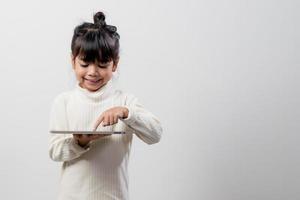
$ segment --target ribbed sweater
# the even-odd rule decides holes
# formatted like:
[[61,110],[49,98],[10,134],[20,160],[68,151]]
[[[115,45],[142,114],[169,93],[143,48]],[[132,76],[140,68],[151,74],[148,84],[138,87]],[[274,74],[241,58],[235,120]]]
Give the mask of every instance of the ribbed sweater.
[[125,134],[117,134],[111,135],[92,141],[84,148],[78,145],[72,134],[50,134],[49,145],[49,155],[52,160],[62,162],[58,200],[129,200],[129,194],[128,165],[133,135],[137,136],[147,144],[153,144],[159,142],[162,132],[162,128],[158,119],[150,112],[142,106],[134,95],[123,92],[115,88],[112,80],[95,92],[91,92],[85,89],[80,87],[78,83],[74,89],[62,93],[55,97],[51,108],[49,130],[92,130],[94,124],[103,111],[116,106],[123,106],[129,109],[128,117],[114,125],[103,127],[100,125],[97,130],[110,131],[125,131]]

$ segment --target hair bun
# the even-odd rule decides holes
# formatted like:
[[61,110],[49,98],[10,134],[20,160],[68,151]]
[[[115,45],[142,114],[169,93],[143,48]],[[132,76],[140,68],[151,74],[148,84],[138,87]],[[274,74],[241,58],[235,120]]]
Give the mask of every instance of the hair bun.
[[118,29],[114,26],[110,25],[106,25],[106,29],[112,33],[115,33],[117,30]]
[[94,24],[101,26],[99,27],[106,26],[105,17],[105,16],[103,12],[98,12],[94,15],[93,20],[94,18]]

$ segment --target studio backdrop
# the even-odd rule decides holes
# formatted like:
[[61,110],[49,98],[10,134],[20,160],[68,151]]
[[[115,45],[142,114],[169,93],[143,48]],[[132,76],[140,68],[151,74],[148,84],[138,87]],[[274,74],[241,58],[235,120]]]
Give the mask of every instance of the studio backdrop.
[[37,199],[52,200],[57,197],[61,163],[50,160],[48,152],[49,132],[48,128],[50,108],[56,95],[75,86],[75,78],[70,61],[70,45],[74,27],[84,21],[92,21],[93,14],[101,10],[106,14],[108,23],[116,26],[120,35],[121,57],[116,75],[120,86],[124,91],[135,94],[143,105],[157,115],[163,125],[163,134],[160,142],[150,146],[134,136],[129,163],[129,191],[132,200],[254,200],[291,200],[300,199],[299,187],[300,183],[299,134],[300,111],[299,107],[300,59],[299,1],[287,0],[249,0],[187,0],[117,1],[113,0],[93,1],[40,1],[34,0],[0,2],[0,15],[1,31],[0,35],[1,75],[0,82],[1,96],[0,191],[1,199],[17,200],[22,199]]

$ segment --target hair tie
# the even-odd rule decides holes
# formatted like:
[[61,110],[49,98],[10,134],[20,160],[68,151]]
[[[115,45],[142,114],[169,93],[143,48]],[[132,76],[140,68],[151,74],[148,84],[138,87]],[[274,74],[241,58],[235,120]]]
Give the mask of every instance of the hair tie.
[[114,26],[110,25],[106,25],[106,27],[105,28],[112,33],[115,33],[117,30],[118,29]]
[[97,21],[99,22],[95,23],[95,26],[100,29],[103,28],[107,27],[106,26],[106,22],[104,21]]

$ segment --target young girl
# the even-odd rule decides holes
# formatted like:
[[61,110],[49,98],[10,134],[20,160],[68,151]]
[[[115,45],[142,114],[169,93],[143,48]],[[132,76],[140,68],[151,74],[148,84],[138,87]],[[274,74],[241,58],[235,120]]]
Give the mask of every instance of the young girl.
[[78,82],[73,90],[67,91],[57,96],[54,100],[50,116],[50,130],[75,131],[91,131],[122,131],[126,134],[87,135],[81,134],[51,134],[49,152],[50,158],[55,161],[63,162],[61,174],[59,200],[128,200],[128,164],[133,134],[148,144],[153,144],[159,142],[162,132],[162,128],[159,120],[142,106],[134,96],[120,91],[115,87],[113,75],[117,68],[119,59],[119,35],[115,26],[107,25],[105,21],[105,15],[101,12],[94,14],[94,23],[83,23],[75,28],[71,46],[72,53],[71,58],[72,65]]

